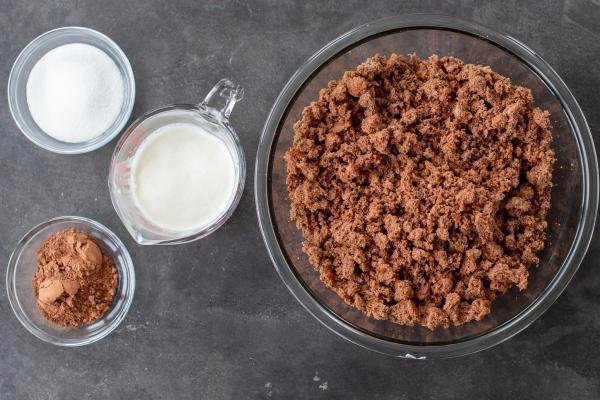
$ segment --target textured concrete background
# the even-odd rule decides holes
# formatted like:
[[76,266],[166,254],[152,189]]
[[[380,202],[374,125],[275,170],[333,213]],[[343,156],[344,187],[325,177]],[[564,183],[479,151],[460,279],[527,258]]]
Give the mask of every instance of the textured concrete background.
[[[27,333],[13,316],[3,287],[0,291],[0,399],[79,399],[84,398],[143,399],[302,399],[337,398],[414,399],[481,398],[598,399],[600,395],[600,275],[596,269],[600,246],[595,241],[578,273],[556,304],[526,331],[494,349],[459,359],[425,362],[395,359],[364,350],[330,333],[297,304],[277,276],[261,240],[254,209],[252,170],[261,127],[276,96],[298,65],[327,42],[359,24],[384,16],[414,12],[434,12],[461,16],[511,34],[532,47],[554,67],[576,95],[594,132],[600,130],[600,1],[364,1],[171,1],[155,0],[51,1],[41,2],[0,0],[0,82],[6,83],[10,67],[19,51],[33,38],[46,30],[67,25],[84,25],[112,36],[128,55],[136,76],[138,93],[133,118],[154,107],[175,102],[197,102],[220,77],[231,76],[246,88],[246,100],[238,105],[232,118],[246,151],[250,172],[242,202],[231,220],[223,228],[205,240],[179,247],[139,247],[132,242],[112,209],[106,185],[108,162],[114,142],[95,152],[78,156],[56,155],[33,146],[14,126],[5,99],[0,114],[0,263],[4,266],[17,240],[32,226],[54,216],[73,214],[94,218],[112,228],[127,244],[135,263],[138,285],[132,309],[119,329],[101,342],[83,348],[65,349],[47,345]],[[0,282],[5,282],[5,269],[0,270]]]

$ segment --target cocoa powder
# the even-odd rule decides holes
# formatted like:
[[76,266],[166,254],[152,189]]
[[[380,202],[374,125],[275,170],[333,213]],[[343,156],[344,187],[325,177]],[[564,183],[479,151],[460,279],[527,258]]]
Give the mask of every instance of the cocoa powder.
[[37,256],[37,269],[34,277],[33,284],[38,306],[43,316],[50,321],[62,326],[71,327],[92,323],[98,319],[108,310],[115,296],[118,281],[116,268],[112,259],[102,252],[100,248],[92,237],[86,233],[75,229],[67,229],[55,233],[49,236],[38,251]]
[[302,119],[294,125],[294,144],[286,154],[291,215],[304,236],[303,249],[324,283],[350,305],[377,319],[387,319],[402,325],[420,324],[431,329],[480,320],[490,312],[491,302],[514,285],[523,291],[528,285],[528,267],[539,262],[536,253],[543,248],[547,229],[546,216],[549,208],[554,156],[548,112],[534,107],[531,90],[511,84],[510,80],[487,67],[469,64],[452,57],[406,58],[393,54],[388,58],[377,54],[320,91],[319,99],[304,109]]

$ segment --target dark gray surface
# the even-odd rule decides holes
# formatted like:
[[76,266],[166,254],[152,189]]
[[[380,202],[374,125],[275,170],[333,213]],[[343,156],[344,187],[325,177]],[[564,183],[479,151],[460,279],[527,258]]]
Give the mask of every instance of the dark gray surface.
[[[366,351],[330,333],[297,304],[277,276],[261,240],[255,214],[252,177],[255,154],[262,125],[278,92],[300,64],[328,41],[359,24],[380,17],[411,12],[435,12],[461,16],[511,34],[532,47],[556,69],[577,97],[594,132],[600,128],[600,4],[599,0],[522,2],[436,1],[307,2],[299,1],[58,1],[40,2],[0,0],[0,82],[6,82],[10,68],[19,51],[39,33],[68,24],[92,27],[112,37],[127,54],[135,71],[138,92],[133,118],[154,107],[175,102],[198,102],[219,78],[230,76],[246,88],[246,99],[236,107],[232,119],[246,151],[249,173],[243,198],[233,218],[212,236],[189,245],[173,247],[141,247],[133,243],[112,209],[106,185],[108,163],[115,141],[94,153],[77,156],[56,155],[35,147],[18,130],[11,119],[6,101],[0,109],[0,264],[5,265],[16,242],[31,226],[55,216],[71,214],[92,217],[112,228],[126,243],[134,260],[138,282],[133,306],[121,327],[101,342],[84,348],[64,349],[45,344],[26,332],[12,314],[3,286],[0,292],[0,399],[70,399],[93,398],[134,399],[357,398],[396,399],[535,398],[596,399],[600,397],[600,275],[595,267],[600,247],[595,239],[575,279],[554,306],[527,330],[502,345],[479,354],[451,360],[420,362],[396,359]],[[0,282],[4,283],[6,273],[1,269]]]

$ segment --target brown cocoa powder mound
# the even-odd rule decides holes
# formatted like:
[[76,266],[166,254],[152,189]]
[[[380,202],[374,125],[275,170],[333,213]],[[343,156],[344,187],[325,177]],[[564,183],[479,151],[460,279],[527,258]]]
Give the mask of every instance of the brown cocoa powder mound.
[[50,321],[65,327],[73,327],[91,323],[97,320],[108,310],[115,296],[118,281],[117,270],[112,259],[103,253],[93,238],[86,233],[75,229],[66,229],[50,235],[42,245],[37,254],[37,269],[33,280],[34,290],[38,306],[43,316]]
[[285,155],[292,218],[304,235],[303,249],[326,285],[332,289],[346,302],[372,317],[406,325],[420,324],[430,329],[480,320],[490,312],[491,302],[515,284],[523,291],[528,284],[528,267],[539,261],[536,255],[544,246],[555,156],[552,149],[549,113],[533,106],[530,89],[512,85],[509,79],[492,71],[490,67],[467,64],[457,58],[432,56],[424,61],[413,55],[409,59],[393,54],[388,58],[376,55],[321,90],[318,99],[304,109],[302,119],[294,125],[294,144]]

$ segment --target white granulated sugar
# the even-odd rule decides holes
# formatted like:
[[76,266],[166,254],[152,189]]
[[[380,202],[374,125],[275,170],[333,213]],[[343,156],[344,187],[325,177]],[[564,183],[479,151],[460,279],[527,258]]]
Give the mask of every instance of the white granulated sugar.
[[93,46],[81,43],[73,43],[57,47],[44,55],[34,66],[27,81],[27,103],[33,119],[44,132],[58,140],[72,143],[88,141],[104,133],[117,118],[123,104],[124,92],[123,78],[115,62],[103,51]]

